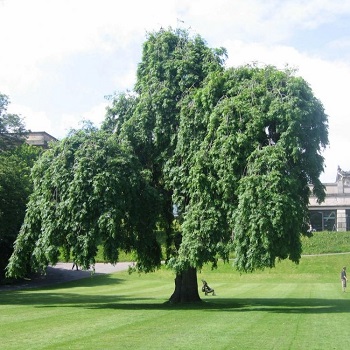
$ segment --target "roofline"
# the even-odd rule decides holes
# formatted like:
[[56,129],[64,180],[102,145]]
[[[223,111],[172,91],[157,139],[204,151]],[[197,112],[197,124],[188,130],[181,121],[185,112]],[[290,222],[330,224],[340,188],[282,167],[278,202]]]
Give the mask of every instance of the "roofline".
[[31,134],[44,134],[57,141],[59,140],[53,136],[45,131],[29,131],[26,133],[24,133],[28,135]]

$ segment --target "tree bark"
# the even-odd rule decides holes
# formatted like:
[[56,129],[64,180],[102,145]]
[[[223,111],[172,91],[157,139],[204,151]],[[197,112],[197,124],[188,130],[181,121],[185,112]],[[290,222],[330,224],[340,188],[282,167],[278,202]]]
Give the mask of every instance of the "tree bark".
[[186,270],[176,274],[175,283],[175,289],[168,302],[174,303],[197,302],[201,301],[198,291],[197,273],[196,269],[191,267]]

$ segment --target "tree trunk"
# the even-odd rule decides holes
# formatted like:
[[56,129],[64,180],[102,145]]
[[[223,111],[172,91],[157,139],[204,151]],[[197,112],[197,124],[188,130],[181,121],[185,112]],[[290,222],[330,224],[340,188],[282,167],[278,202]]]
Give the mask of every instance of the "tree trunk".
[[177,274],[175,280],[175,289],[172,295],[169,300],[169,302],[173,303],[196,302],[201,301],[198,291],[197,272],[195,268],[188,268],[188,269]]

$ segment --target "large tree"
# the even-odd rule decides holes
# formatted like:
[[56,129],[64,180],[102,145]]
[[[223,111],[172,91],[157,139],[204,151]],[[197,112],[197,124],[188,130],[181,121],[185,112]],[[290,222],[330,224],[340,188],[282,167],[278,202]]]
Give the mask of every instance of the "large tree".
[[[114,132],[116,137],[129,143],[145,169],[149,170],[152,175],[152,184],[157,190],[162,203],[160,208],[158,225],[166,233],[166,260],[169,264],[180,247],[182,237],[181,232],[174,228],[174,217],[171,209],[174,204],[173,199],[173,187],[169,185],[165,168],[167,163],[173,156],[178,141],[177,136],[180,123],[182,104],[185,97],[200,88],[209,74],[223,72],[223,66],[226,56],[226,50],[222,48],[216,49],[209,49],[205,42],[200,36],[190,37],[188,32],[180,30],[160,30],[159,32],[151,33],[144,45],[142,59],[137,71],[137,79],[134,94],[123,94],[116,96],[114,102],[107,115],[104,128]],[[176,280],[176,291],[170,300],[178,301],[179,290],[181,301],[200,300],[196,276],[196,270],[194,266],[185,270],[177,271]]]
[[[84,268],[93,264],[97,244],[104,244],[107,261],[116,262],[118,248],[137,252],[137,269],[149,271],[159,266],[161,261],[160,244],[156,238],[156,230],[166,234],[166,263],[175,270],[175,289],[170,302],[199,301],[196,270],[209,262],[215,267],[219,258],[227,261],[231,250],[235,251],[235,265],[241,272],[274,266],[275,260],[288,258],[295,262],[299,262],[301,251],[300,236],[307,233],[307,207],[311,184],[319,200],[324,199],[324,189],[318,177],[323,170],[323,159],[320,152],[327,143],[327,118],[321,103],[316,99],[307,83],[292,71],[266,67],[249,66],[224,69],[225,49],[210,49],[200,36],[190,37],[186,31],[161,30],[150,34],[144,46],[134,91],[115,96],[101,131],[79,132],[70,136],[40,160],[34,171],[35,189],[28,207],[26,218],[8,266],[9,275],[22,276],[29,264],[36,269],[44,269],[48,264],[57,262],[59,246],[64,246]],[[173,206],[178,210],[175,218],[172,211]]]

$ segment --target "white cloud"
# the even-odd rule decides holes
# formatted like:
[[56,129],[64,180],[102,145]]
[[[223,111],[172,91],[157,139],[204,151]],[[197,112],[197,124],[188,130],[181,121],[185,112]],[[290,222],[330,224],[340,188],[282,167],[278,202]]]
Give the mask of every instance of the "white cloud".
[[45,131],[57,138],[60,139],[66,136],[71,129],[78,129],[82,127],[82,121],[91,121],[95,126],[99,127],[104,119],[108,103],[101,103],[80,114],[74,114],[64,113],[58,118],[53,118],[51,114],[50,116],[44,111],[33,110],[31,107],[14,104],[10,104],[7,111],[11,113],[19,114],[24,120],[25,126],[32,131]]
[[[311,85],[315,94],[323,103],[329,116],[330,136],[331,145],[325,153],[327,168],[323,178],[333,182],[337,164],[346,170],[350,170],[350,163],[347,159],[346,151],[350,146],[346,133],[350,126],[347,103],[347,84],[350,78],[350,65],[346,60],[350,55],[344,56],[343,62],[326,60],[308,53],[308,42],[303,42],[302,29],[310,35],[322,35],[317,30],[325,24],[336,26],[339,18],[343,20],[350,14],[350,1],[336,0],[243,0],[219,0],[215,1],[195,0],[130,0],[126,1],[102,0],[0,0],[0,40],[2,44],[2,53],[0,57],[0,92],[8,95],[12,101],[9,110],[26,116],[26,125],[33,130],[44,130],[59,138],[64,137],[69,129],[79,127],[80,120],[89,119],[98,125],[103,118],[105,104],[91,98],[91,93],[103,95],[130,88],[134,82],[141,45],[146,32],[169,26],[189,28],[192,33],[196,32],[208,40],[209,46],[223,46],[228,49],[229,55],[228,65],[238,65],[253,61],[275,65],[281,68],[287,64],[297,67],[300,73]],[[96,85],[96,74],[89,79],[81,79],[89,75],[91,69],[100,70],[99,60],[110,64],[110,60],[100,58],[113,57],[117,54],[130,61],[121,68],[118,61],[109,74],[102,72]],[[350,38],[346,27],[339,38],[332,37],[324,46],[317,47],[318,51],[342,49],[341,53],[345,55],[349,46]],[[78,74],[74,74],[74,78],[66,76],[78,69],[72,58],[82,60]],[[288,40],[297,38],[301,41],[303,52]],[[84,65],[84,55],[90,55],[88,64]],[[96,65],[91,65],[91,57],[96,57]],[[76,79],[77,84],[73,84],[70,79]],[[102,85],[108,78],[108,85]]]
[[[67,135],[68,132],[72,129],[78,129],[82,127],[82,121],[91,121],[95,126],[100,127],[102,122],[103,122],[106,111],[106,108],[108,104],[107,102],[92,107],[91,109],[85,112],[78,116],[71,114],[63,114],[61,119],[61,123],[58,137],[61,138]],[[57,130],[56,133],[57,135]]]
[[128,70],[127,70],[121,74],[118,74],[114,75],[113,80],[115,82],[115,86],[118,86],[119,90],[113,92],[121,92],[127,90],[131,90],[135,84],[136,83],[136,79],[137,65],[135,64],[136,65],[131,65]]
[[304,28],[313,29],[319,27],[320,25],[334,21],[337,15],[343,15],[350,12],[350,4],[348,1],[336,0],[311,0],[307,1],[303,0],[289,0],[281,2],[277,0],[270,2],[273,4],[271,14],[273,21],[280,25],[283,21],[291,32],[297,29]]
[[341,0],[286,0],[282,1],[278,0],[266,0],[262,1],[256,0],[233,1],[227,0],[208,1],[198,0],[179,0],[177,9],[181,8],[182,18],[185,22],[185,26],[190,27],[216,46],[222,46],[222,42],[223,38],[227,38],[264,43],[273,43],[277,44],[285,41],[291,38],[297,33],[304,29],[315,29],[326,23],[333,23],[338,15],[345,15],[350,13],[350,2]]
[[[40,58],[52,58],[59,59],[62,55],[69,54],[73,51],[77,52],[91,50],[110,49],[111,44],[115,49],[115,45],[121,46],[126,45],[137,35],[144,35],[146,29],[159,28],[163,22],[175,22],[174,13],[174,1],[150,0],[146,2],[138,0],[120,1],[108,0],[30,0],[13,0],[5,1],[1,12],[2,26],[12,29],[11,37],[15,39],[11,46],[14,53],[32,52],[36,56]],[[16,17],[16,24],[12,21]],[[22,43],[19,48],[17,42]]]
[[18,104],[10,104],[8,107],[8,113],[12,113],[20,115],[23,118],[26,128],[32,131],[45,131],[55,136],[55,128],[51,118],[47,115],[45,111],[34,110],[30,107]]
[[156,0],[144,1],[130,0],[125,2],[109,0],[50,0],[14,0],[8,1],[4,0],[0,5],[0,42],[5,43],[0,60],[0,67],[7,67],[0,70],[0,89],[4,91],[11,91],[15,88],[27,89],[34,83],[42,78],[42,65],[57,63],[71,55],[83,52],[109,52],[118,48],[124,48],[132,42],[140,40],[144,38],[146,30],[158,29],[165,23],[176,22],[174,10],[174,1],[165,1]]

